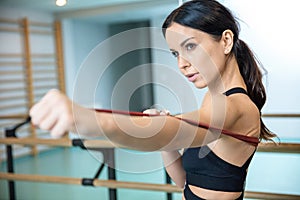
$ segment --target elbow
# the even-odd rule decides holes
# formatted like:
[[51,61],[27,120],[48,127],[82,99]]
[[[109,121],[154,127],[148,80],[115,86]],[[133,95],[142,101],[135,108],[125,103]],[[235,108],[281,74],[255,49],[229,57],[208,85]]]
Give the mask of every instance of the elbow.
[[180,189],[184,189],[185,185],[185,182],[179,182],[181,183],[176,183],[176,186],[180,188]]
[[185,172],[183,175],[178,177],[179,176],[175,176],[171,177],[176,186],[180,188],[180,189],[184,189],[184,188],[186,184]]
[[184,189],[184,188],[186,184],[186,174],[184,170],[183,171],[183,172],[181,176],[177,181],[176,184],[179,188]]
[[179,180],[177,184],[176,182],[176,184],[179,188],[184,189],[184,188],[186,184],[186,181],[185,172],[184,175],[180,180],[180,182]]

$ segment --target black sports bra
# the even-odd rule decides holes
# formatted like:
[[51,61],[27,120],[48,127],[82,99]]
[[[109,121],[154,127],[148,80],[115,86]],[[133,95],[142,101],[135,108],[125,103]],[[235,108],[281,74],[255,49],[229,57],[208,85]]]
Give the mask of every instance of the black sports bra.
[[[243,165],[244,166],[239,167],[225,161],[214,153],[208,146],[201,146],[203,147],[190,148],[186,149],[182,157],[183,166],[186,172],[186,184],[195,186],[207,189],[219,191],[234,192],[244,192],[244,183],[246,179],[247,169],[249,165],[254,154],[254,152]],[[224,93],[224,95],[228,96],[232,94],[239,93],[248,94],[243,88],[233,88]],[[231,135],[233,138],[241,139],[235,135]],[[247,141],[247,137],[246,135],[243,141]],[[185,190],[188,190],[187,185]]]

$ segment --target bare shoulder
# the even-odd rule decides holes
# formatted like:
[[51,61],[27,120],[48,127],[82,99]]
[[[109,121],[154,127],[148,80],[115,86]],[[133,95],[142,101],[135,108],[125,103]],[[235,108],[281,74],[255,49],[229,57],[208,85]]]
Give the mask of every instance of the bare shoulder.
[[[260,133],[260,116],[259,111],[256,106],[248,96],[244,94],[235,94],[226,97],[226,120],[224,124],[224,129],[228,130],[235,133],[243,135],[250,136],[258,137]],[[228,162],[238,166],[242,166],[246,161],[253,153],[255,147],[251,145],[230,136],[225,135],[221,135],[219,139],[208,145],[214,152],[216,154],[223,159]]]
[[260,120],[260,116],[259,111],[257,107],[247,95],[239,93],[226,96],[222,94],[218,95],[212,95],[211,93],[207,92],[204,97],[201,107],[197,110],[193,112],[183,114],[182,116],[190,119],[199,120],[204,123],[210,124],[210,125],[242,134],[247,135],[258,136]]
[[226,115],[228,120],[230,120],[230,123],[226,123],[232,131],[235,131],[244,135],[258,136],[259,132],[260,118],[260,114],[258,108],[250,98],[250,97],[244,94],[235,94],[227,97],[227,108]]

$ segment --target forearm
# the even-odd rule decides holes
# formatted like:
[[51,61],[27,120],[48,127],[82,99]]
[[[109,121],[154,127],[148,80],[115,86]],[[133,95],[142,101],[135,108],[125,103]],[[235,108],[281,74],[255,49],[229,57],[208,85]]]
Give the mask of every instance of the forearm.
[[175,183],[178,187],[183,188],[185,184],[186,176],[185,170],[183,169],[182,162],[181,154],[177,151],[164,151],[161,153],[164,164],[165,167],[167,172],[171,178]]
[[121,147],[139,150],[144,151],[159,151],[163,149],[169,145],[178,131],[179,122],[175,119],[166,116],[146,117],[137,117],[124,115],[120,114],[115,114],[105,113],[99,112],[101,113],[97,113],[97,121],[102,133],[110,140],[114,143]]
[[[114,113],[95,112],[94,116],[90,116],[95,120],[90,120],[84,123],[80,123],[84,129],[88,130],[82,132],[87,134],[99,132],[99,136],[104,134],[107,138],[118,146],[121,147],[144,151],[170,151],[190,147],[195,140],[195,136],[200,129],[195,126],[190,125],[171,116],[140,117],[137,117]],[[90,126],[84,126],[87,124],[91,123],[90,121],[97,121]]]

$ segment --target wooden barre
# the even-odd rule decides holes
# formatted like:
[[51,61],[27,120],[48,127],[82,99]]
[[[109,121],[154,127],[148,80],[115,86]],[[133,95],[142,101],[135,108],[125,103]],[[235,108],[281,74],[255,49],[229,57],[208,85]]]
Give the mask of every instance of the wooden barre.
[[25,89],[25,87],[12,87],[10,88],[2,88],[0,89],[0,93],[5,92],[17,92],[15,91],[19,92],[23,92]]
[[[181,189],[174,185],[168,184],[155,184],[135,182],[130,182],[111,180],[106,180],[94,179],[93,184],[94,186],[99,187],[106,187],[115,189],[118,188],[134,189],[145,190],[161,191],[170,192],[182,192],[182,189]],[[0,179],[23,181],[43,182],[48,183],[69,184],[82,185],[82,178],[65,177],[55,176],[38,175],[28,174],[22,174],[6,173],[0,172]]]
[[1,105],[0,108],[2,110],[12,109],[13,107],[13,109],[18,108],[22,108],[28,104],[26,103],[19,103],[17,104],[2,105],[4,106]]
[[0,75],[23,75],[23,72],[22,71],[10,70],[12,71],[7,70],[5,71],[0,71]]
[[0,66],[6,66],[4,67],[10,66],[21,67],[25,65],[25,62],[0,62]]
[[[170,184],[157,184],[149,183],[135,182],[131,182],[111,180],[107,180],[93,179],[93,186],[100,187],[105,187],[115,189],[119,188],[144,190],[157,191],[173,193],[181,193],[182,189],[174,185]],[[37,175],[29,174],[22,174],[6,173],[0,172],[0,179],[4,179],[14,181],[26,181],[39,182],[52,183],[65,184],[82,185],[83,178],[64,177],[56,176]],[[273,193],[258,192],[246,191],[245,194],[245,198],[264,199],[283,200],[281,199],[292,200],[300,199],[300,195],[279,194]]]
[[[0,140],[0,144],[11,144],[26,145],[30,146],[39,145],[43,145],[61,147],[73,147],[72,140],[66,138],[56,139],[50,139],[32,138],[1,138]],[[114,148],[117,147],[110,142],[111,141],[105,140],[83,140],[83,145],[87,148]]]
[[0,53],[0,58],[8,58],[6,57],[11,58],[20,58],[24,57],[24,54],[20,53]]
[[271,114],[262,114],[262,117],[271,118],[300,118],[300,114],[291,114],[285,113],[279,114],[275,114],[269,113]]
[[257,150],[259,152],[270,152],[287,153],[300,153],[300,144],[298,143],[281,143],[277,144],[271,143],[260,143]]
[[0,23],[8,23],[17,24],[21,21],[18,20],[10,19],[0,18]]
[[39,77],[33,78],[33,80],[36,84],[38,82],[39,83],[50,82],[54,82],[55,81],[56,82],[55,78],[57,78],[50,75],[56,75],[54,74],[49,74],[49,76],[47,77]]
[[[30,33],[34,34],[47,35],[51,35],[55,32],[48,30],[50,31],[42,30],[31,30]],[[24,30],[21,28],[4,28],[0,27],[0,31],[3,32],[20,32]]]
[[42,74],[55,73],[55,70],[53,69],[41,69],[39,70],[32,70],[37,74]]
[[[56,62],[51,62],[35,61],[30,63],[33,65],[36,66],[55,66],[56,64]],[[23,62],[0,62],[0,66],[23,66],[27,63]]]
[[0,115],[0,119],[21,119],[23,120],[29,115],[25,114],[15,114],[13,115]]
[[57,56],[55,54],[51,53],[34,53],[30,55],[34,58],[54,58]]
[[[48,23],[44,22],[32,21],[29,24],[29,25],[34,26],[48,27],[52,27],[53,25],[54,24],[50,22]],[[18,24],[22,21],[15,19],[10,19],[0,18],[0,23],[7,23],[14,24]]]
[[40,62],[36,61],[35,61],[31,63],[33,64],[31,65],[38,66],[55,66],[56,64],[56,62],[47,62],[43,61],[45,62],[39,61]]
[[40,22],[34,21],[30,21],[29,25],[32,26],[49,27],[47,28],[49,28],[53,27],[53,23],[49,22],[50,23]]
[[23,83],[24,79],[22,76],[20,79],[11,79],[13,78],[8,79],[4,79],[0,80],[0,83],[12,83],[10,84],[19,83]]
[[[1,138],[0,140],[0,144],[9,144],[30,145],[28,146],[37,145],[44,145],[62,147],[72,147],[72,140],[64,138],[60,139],[50,139],[30,138]],[[296,143],[282,143],[278,144],[272,143],[260,143],[257,150],[259,152],[271,152],[292,153],[300,153],[300,144]],[[86,148],[115,148],[118,146],[116,146],[109,141],[107,140],[83,140],[83,143]]]
[[8,28],[0,27],[0,32],[20,32],[24,29],[20,28]]
[[19,95],[10,96],[6,96],[2,97],[1,95],[0,100],[1,101],[11,101],[13,99],[14,100],[18,99],[16,100],[23,100],[27,97],[24,95],[23,95],[17,94]]
[[33,34],[47,35],[51,35],[55,32],[52,30],[30,30],[30,33]]
[[245,191],[245,195],[244,196],[245,198],[260,199],[278,200],[298,200],[300,199],[300,195],[281,194],[277,193],[271,193],[261,192]]
[[34,89],[38,90],[39,89],[46,89],[44,90],[48,89],[49,90],[54,88],[58,88],[58,85],[56,84],[52,84],[54,85],[40,85],[34,86]]
[[[0,58],[23,58],[24,56],[24,54],[20,53],[0,53]],[[31,56],[35,58],[55,58],[56,56],[55,54],[51,53],[31,53]]]

